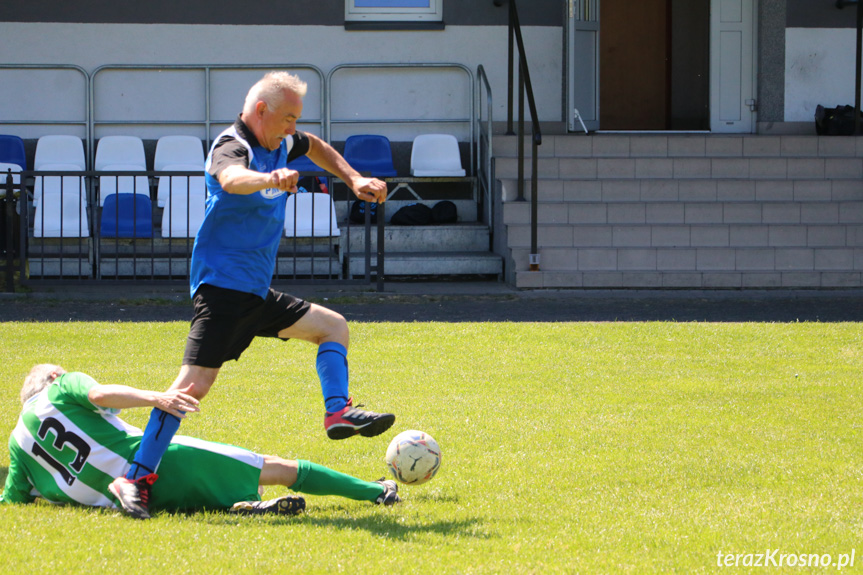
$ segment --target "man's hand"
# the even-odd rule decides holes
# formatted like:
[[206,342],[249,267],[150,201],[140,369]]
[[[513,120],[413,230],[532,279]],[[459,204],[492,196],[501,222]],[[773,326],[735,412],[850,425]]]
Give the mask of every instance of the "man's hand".
[[286,168],[281,168],[274,171],[269,174],[270,187],[292,193],[298,193],[297,185],[299,178],[299,172]]
[[200,412],[199,401],[186,393],[188,389],[184,390],[168,389],[168,391],[156,393],[154,399],[154,406],[179,418],[184,418],[186,412]]
[[386,201],[387,195],[387,187],[386,183],[378,179],[374,178],[359,177],[354,180],[352,188],[355,194],[359,199],[376,203],[382,203]]

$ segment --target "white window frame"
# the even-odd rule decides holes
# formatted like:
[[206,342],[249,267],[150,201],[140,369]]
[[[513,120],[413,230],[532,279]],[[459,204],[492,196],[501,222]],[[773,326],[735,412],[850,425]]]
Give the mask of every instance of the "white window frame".
[[395,21],[404,22],[442,22],[442,8],[443,0],[429,0],[429,7],[411,7],[407,6],[399,7],[356,7],[356,0],[345,0],[345,22],[391,22]]

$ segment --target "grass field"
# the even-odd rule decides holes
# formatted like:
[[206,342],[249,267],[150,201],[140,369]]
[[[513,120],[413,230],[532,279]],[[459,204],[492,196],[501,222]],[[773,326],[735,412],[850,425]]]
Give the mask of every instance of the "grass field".
[[[141,573],[693,573],[740,570],[763,554],[770,572],[838,571],[840,558],[848,564],[841,572],[860,572],[863,561],[863,457],[861,423],[863,380],[863,328],[856,323],[730,324],[683,323],[364,323],[352,325],[351,389],[356,399],[374,410],[392,410],[398,417],[395,427],[381,438],[329,442],[322,429],[322,402],[314,368],[314,347],[300,342],[256,341],[240,362],[227,364],[200,412],[185,420],[180,433],[316,462],[372,481],[386,473],[383,458],[389,439],[403,429],[422,429],[440,442],[444,465],[431,483],[402,489],[404,502],[393,509],[333,498],[308,497],[307,514],[293,518],[239,518],[220,513],[160,514],[148,522],[135,522],[113,511],[33,505],[0,507],[0,572]],[[175,377],[188,325],[179,323],[3,323],[0,377],[0,433],[9,434],[17,419],[20,384],[32,363],[51,362],[89,373],[102,382],[162,389]],[[146,411],[124,413],[128,422],[144,427]],[[5,477],[9,453],[0,452],[0,476]],[[830,566],[813,570],[811,553]],[[718,567],[731,554],[739,567]],[[270,487],[268,498],[286,492]]]

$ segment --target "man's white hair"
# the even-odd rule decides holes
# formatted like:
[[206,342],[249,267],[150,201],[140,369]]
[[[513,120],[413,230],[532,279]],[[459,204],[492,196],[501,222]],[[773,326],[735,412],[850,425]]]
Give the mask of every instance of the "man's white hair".
[[307,84],[296,75],[286,72],[275,71],[267,73],[264,77],[251,87],[246,97],[243,110],[245,114],[253,114],[258,101],[264,101],[271,112],[284,100],[284,91],[289,91],[303,98],[307,93]]
[[32,368],[26,377],[20,394],[21,402],[24,403],[29,399],[43,390],[48,386],[53,383],[57,376],[66,372],[61,366],[52,364],[38,364]]

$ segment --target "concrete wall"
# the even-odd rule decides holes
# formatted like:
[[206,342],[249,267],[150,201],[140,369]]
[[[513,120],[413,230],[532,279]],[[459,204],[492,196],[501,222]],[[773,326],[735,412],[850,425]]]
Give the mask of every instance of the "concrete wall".
[[837,9],[834,1],[815,2],[808,0],[787,0],[786,5],[784,101],[783,121],[791,123],[800,123],[814,132],[814,113],[818,103],[829,107],[854,103],[855,94],[856,28],[856,6],[849,6],[844,9]]
[[[129,3],[74,4],[45,0],[35,0],[5,5],[0,26],[4,64],[63,64],[79,66],[90,73],[105,65],[170,65],[174,64],[271,65],[309,64],[320,69],[325,76],[336,66],[347,63],[383,62],[388,63],[458,62],[474,74],[481,63],[488,74],[494,97],[494,120],[505,121],[507,74],[507,8],[495,6],[491,0],[470,3],[448,0],[444,3],[444,30],[351,31],[344,28],[344,0],[291,0],[290,9],[275,14],[270,1],[250,0],[239,14],[234,3],[189,0],[179,3],[160,0],[140,5]],[[333,110],[341,119],[409,117],[448,118],[469,116],[471,81],[462,74],[449,72],[418,73],[403,80],[390,73],[365,71],[338,74],[332,95]],[[521,16],[541,121],[557,122],[562,119],[563,9],[557,0],[537,0]],[[103,94],[97,93],[97,115],[103,119],[186,117],[197,120],[202,114],[201,79],[174,75],[150,85],[139,79],[131,80],[126,91],[112,86]],[[61,112],[63,119],[75,115],[82,104],[79,87],[68,73],[19,73],[0,69],[0,124],[13,119],[43,119]],[[246,90],[263,72],[236,77],[216,87],[220,117],[231,120],[241,107]],[[394,126],[374,130],[397,140],[410,140],[418,131],[445,130],[466,138],[466,127],[444,125]],[[324,86],[313,78],[304,116],[321,118],[320,92]],[[13,132],[29,139],[58,131],[57,127],[17,126]],[[358,132],[370,132],[370,125],[340,126],[336,140]],[[122,84],[114,75],[111,84]]]

